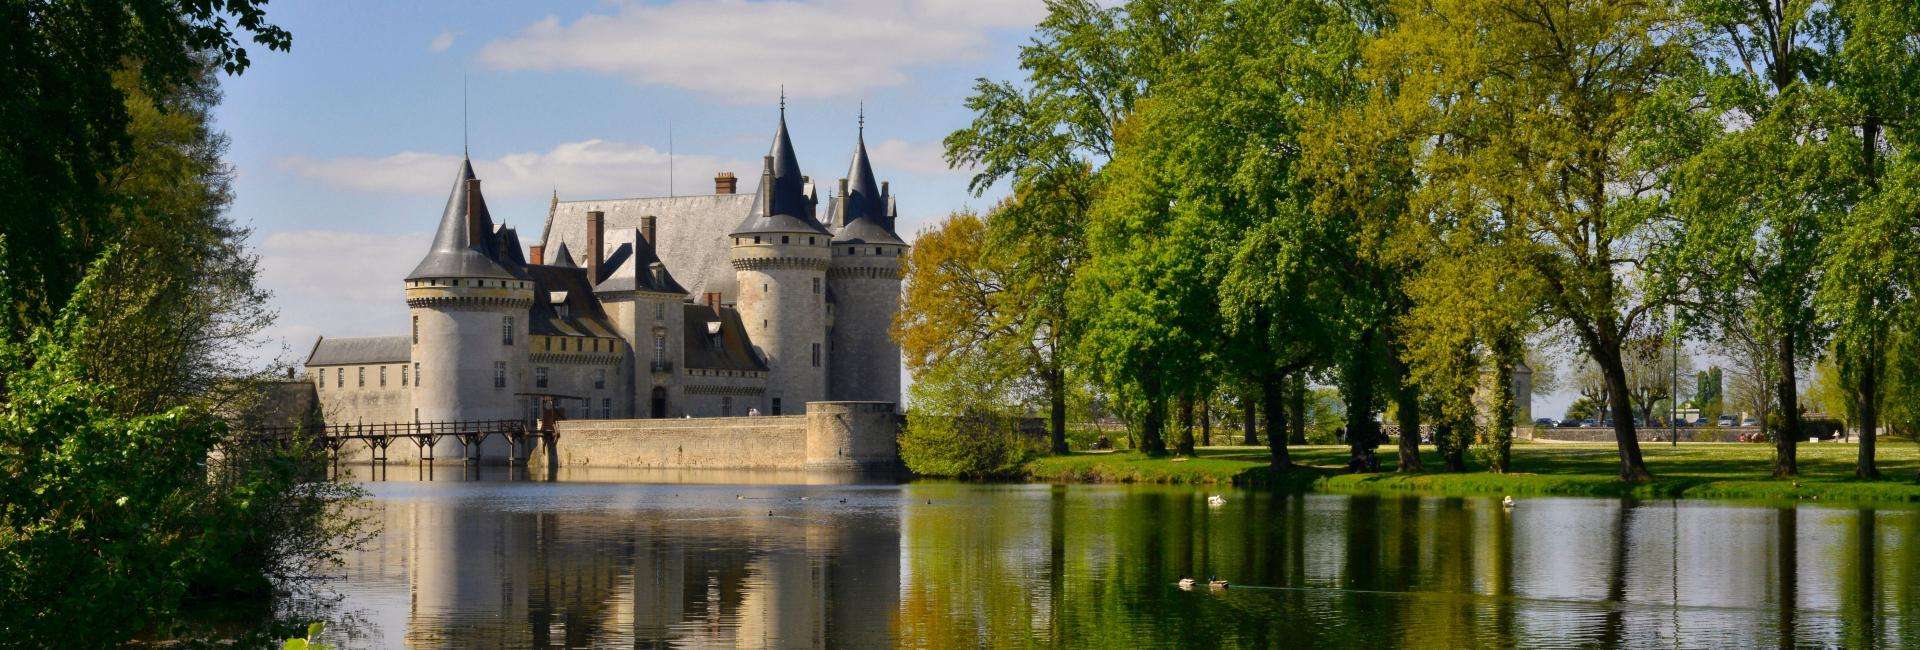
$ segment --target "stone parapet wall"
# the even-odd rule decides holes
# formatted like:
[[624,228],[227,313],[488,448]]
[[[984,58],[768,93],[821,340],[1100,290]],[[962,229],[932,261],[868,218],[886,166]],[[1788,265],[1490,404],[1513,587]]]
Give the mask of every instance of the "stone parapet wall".
[[[1615,442],[1615,431],[1610,427],[1550,428],[1537,426],[1534,430],[1533,439],[1572,442]],[[1680,442],[1738,442],[1741,435],[1757,436],[1761,433],[1759,427],[1702,427],[1686,428],[1679,428],[1677,437]],[[1636,436],[1641,442],[1670,441],[1674,431],[1665,427],[1648,428],[1639,426],[1636,430]]]
[[899,465],[897,444],[898,418],[890,402],[809,402],[806,415],[747,417],[563,421],[556,424],[558,464],[568,466],[668,469],[893,469]]

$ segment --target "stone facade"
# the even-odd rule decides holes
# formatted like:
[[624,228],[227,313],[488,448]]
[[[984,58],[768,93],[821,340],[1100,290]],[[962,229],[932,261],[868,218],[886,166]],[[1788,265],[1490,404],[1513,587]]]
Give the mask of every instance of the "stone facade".
[[[429,253],[405,280],[410,330],[405,336],[317,340],[306,365],[325,425],[496,420],[537,421],[543,404],[558,408],[569,421],[793,415],[810,403],[833,399],[899,403],[900,349],[888,334],[900,293],[900,260],[908,246],[891,232],[897,211],[884,185],[875,185],[862,138],[838,195],[827,197],[829,221],[816,220],[814,187],[798,169],[783,115],[757,192],[738,196],[731,173],[718,176],[713,195],[561,202],[555,195],[539,243],[524,248],[515,229],[495,225],[470,164],[463,161]],[[457,441],[445,440],[435,448],[436,459],[466,457]],[[483,457],[506,454],[504,441],[488,441]],[[415,454],[395,447],[389,457],[399,461]],[[780,453],[805,455],[804,446]]]
[[805,415],[685,419],[573,420],[558,423],[557,455],[560,465],[629,468],[740,469],[893,470],[898,464],[897,437],[900,419],[889,402],[812,402],[805,405]]

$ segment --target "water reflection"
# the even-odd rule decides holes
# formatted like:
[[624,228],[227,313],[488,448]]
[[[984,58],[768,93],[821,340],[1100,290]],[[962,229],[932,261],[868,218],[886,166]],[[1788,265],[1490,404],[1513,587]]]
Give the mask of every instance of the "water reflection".
[[[1526,499],[1510,511],[1491,499],[1292,496],[1231,491],[1224,506],[1208,506],[1206,491],[1187,488],[961,484],[857,485],[816,478],[699,476],[728,484],[636,484],[608,474],[550,483],[447,481],[372,484],[385,534],[352,560],[340,587],[352,609],[374,623],[353,645],[434,647],[637,646],[844,647],[1417,645],[1578,647],[1609,646],[1755,647],[1800,645],[1893,646],[1920,640],[1920,510],[1795,508],[1582,499]],[[1182,591],[1174,583],[1185,576],[1226,578],[1233,586],[1224,592]]]

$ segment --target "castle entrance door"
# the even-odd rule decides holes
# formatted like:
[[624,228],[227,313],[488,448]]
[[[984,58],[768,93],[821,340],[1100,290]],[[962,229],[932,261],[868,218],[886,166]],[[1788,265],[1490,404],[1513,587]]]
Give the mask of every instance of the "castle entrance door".
[[667,392],[664,387],[655,386],[652,390],[651,401],[650,418],[659,419],[667,417]]

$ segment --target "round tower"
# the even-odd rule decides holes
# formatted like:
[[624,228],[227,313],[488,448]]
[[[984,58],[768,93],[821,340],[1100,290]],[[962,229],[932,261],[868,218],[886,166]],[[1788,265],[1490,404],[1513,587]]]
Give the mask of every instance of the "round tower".
[[[431,251],[406,279],[406,298],[409,308],[414,417],[417,422],[441,422],[522,419],[517,377],[527,358],[527,316],[532,303],[533,283],[502,265],[491,221],[470,163],[464,163],[444,212]],[[447,438],[435,447],[435,457],[442,461],[458,460],[468,455],[459,442]],[[486,443],[488,455],[504,455],[506,442],[495,438]]]
[[834,233],[827,283],[834,302],[830,333],[829,399],[839,401],[871,401],[900,403],[900,347],[889,331],[898,308],[901,285],[901,259],[908,247],[894,232],[894,203],[884,184],[877,184],[864,144],[864,116],[847,178],[842,180],[831,211]]
[[754,208],[745,221],[729,235],[731,263],[736,273],[736,305],[749,338],[769,369],[763,414],[801,414],[806,403],[827,398],[826,275],[830,260],[830,235],[814,217],[815,202],[798,166],[787,133],[783,109],[773,148],[764,160],[762,177]]

